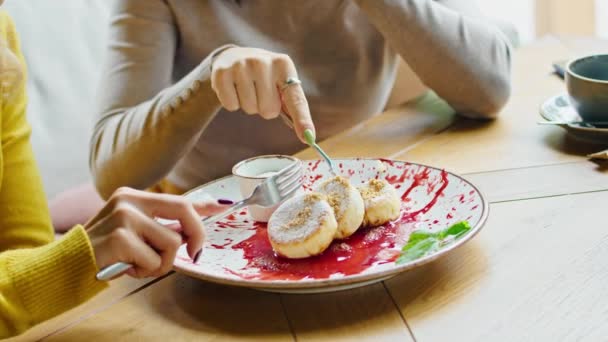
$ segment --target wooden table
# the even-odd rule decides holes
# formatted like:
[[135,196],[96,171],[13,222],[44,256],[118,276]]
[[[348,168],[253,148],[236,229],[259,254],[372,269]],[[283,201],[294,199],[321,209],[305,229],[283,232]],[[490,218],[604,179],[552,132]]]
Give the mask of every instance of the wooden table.
[[[394,158],[434,165],[462,174],[480,187],[491,203],[489,220],[482,232],[469,243],[452,254],[418,269],[368,287],[328,294],[308,295],[280,295],[207,283],[174,273],[160,279],[140,281],[121,279],[93,301],[36,328],[21,338],[30,339],[46,337],[52,341],[110,340],[171,340],[350,341],[354,340],[387,341],[498,341],[608,340],[608,227],[605,217],[608,201],[608,165],[587,160],[583,155],[608,147],[599,145],[585,145],[569,139],[561,128],[536,125],[539,104],[549,96],[564,90],[564,83],[550,74],[551,61],[600,50],[608,51],[608,43],[594,40],[545,38],[518,50],[515,57],[513,95],[498,121],[480,122],[457,118],[447,111],[430,112],[423,106],[405,106],[391,110],[324,142],[323,147],[334,157],[368,156]],[[311,151],[303,151],[300,158],[315,157]]]

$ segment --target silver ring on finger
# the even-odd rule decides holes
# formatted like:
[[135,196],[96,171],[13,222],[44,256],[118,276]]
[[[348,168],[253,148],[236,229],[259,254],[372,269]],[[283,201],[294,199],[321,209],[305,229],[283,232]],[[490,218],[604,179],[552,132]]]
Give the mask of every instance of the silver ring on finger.
[[288,77],[285,81],[282,88],[281,87],[281,91],[283,91],[287,88],[294,85],[298,85],[302,84],[301,80],[295,77]]

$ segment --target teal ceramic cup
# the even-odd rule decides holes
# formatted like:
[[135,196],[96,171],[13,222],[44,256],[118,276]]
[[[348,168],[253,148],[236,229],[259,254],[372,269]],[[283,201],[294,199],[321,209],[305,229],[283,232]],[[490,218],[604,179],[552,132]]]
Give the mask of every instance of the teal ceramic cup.
[[604,55],[594,55],[575,59],[568,63],[566,73],[566,83],[571,102],[583,120],[591,122],[603,122],[608,121],[608,54]]

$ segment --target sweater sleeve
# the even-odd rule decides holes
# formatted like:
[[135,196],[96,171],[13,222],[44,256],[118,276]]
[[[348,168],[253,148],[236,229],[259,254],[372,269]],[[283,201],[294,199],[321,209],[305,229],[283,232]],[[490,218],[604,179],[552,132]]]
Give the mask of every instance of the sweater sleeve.
[[[0,98],[0,117],[0,251],[17,248],[35,247],[51,242],[54,237],[48,209],[41,179],[37,168],[29,139],[31,134],[31,129],[26,119],[26,103],[25,82],[21,83],[10,98]],[[25,74],[25,67],[23,57],[20,52],[19,42],[10,17],[4,12],[0,12],[0,32],[3,38],[0,38],[9,50],[2,53],[13,53],[22,65],[21,70]]]
[[[106,283],[95,280],[96,266],[93,252],[86,234],[80,226],[60,240],[52,243],[54,237],[42,184],[35,162],[29,139],[31,130],[26,120],[25,111],[26,103],[25,88],[22,84],[12,99],[1,100],[0,117],[0,279],[0,338],[16,335],[33,325],[52,317],[81,303],[105,287]],[[19,42],[12,23],[6,13],[0,12],[0,30],[9,49],[23,62],[19,49]]]
[[98,190],[105,199],[118,187],[125,186],[141,189],[150,187],[163,178],[192,146],[220,108],[220,103],[211,87],[210,74],[211,59],[229,46],[223,46],[214,51],[193,70],[181,80],[172,85],[173,66],[178,38],[172,12],[164,0],[124,0],[117,2],[112,14],[109,43],[99,95],[99,103],[96,112],[96,122],[90,146],[90,167]]
[[510,72],[511,48],[506,37],[496,26],[485,20],[477,6],[468,0],[355,0],[363,12],[367,14],[370,20],[385,37],[391,45],[412,68],[424,83],[450,104],[455,110],[464,115],[472,117],[494,117],[506,102],[510,94]]
[[19,249],[7,251],[0,254],[0,338],[19,334],[34,325],[58,315],[84,302],[108,286],[107,283],[96,280],[95,275],[98,270],[95,261],[93,251],[86,233],[81,226],[77,226],[59,240],[43,246],[29,249]]

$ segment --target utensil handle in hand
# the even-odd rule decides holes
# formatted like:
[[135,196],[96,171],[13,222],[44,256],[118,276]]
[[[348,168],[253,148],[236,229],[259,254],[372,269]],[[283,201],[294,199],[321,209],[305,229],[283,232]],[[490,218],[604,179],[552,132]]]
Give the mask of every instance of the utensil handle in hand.
[[127,263],[121,262],[116,263],[108,266],[99,271],[96,276],[96,279],[102,281],[108,281],[126,271],[132,267],[132,265]]
[[[121,262],[117,262],[104,268],[97,273],[96,278],[101,281],[108,281],[130,269],[130,268],[134,266],[128,263]],[[212,216],[203,219],[203,223],[207,224],[216,222],[233,212],[239,210],[247,205],[248,199],[246,199],[232,205],[229,209],[219,214]],[[198,257],[194,262],[198,262]],[[198,256],[200,257],[200,253]]]
[[294,125],[292,120],[290,116],[283,112],[282,113],[281,111],[280,116],[283,121],[289,128],[293,130],[294,129]]

